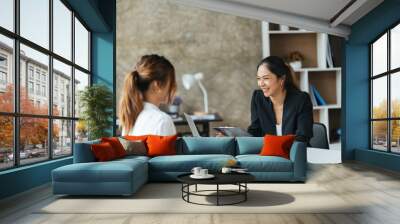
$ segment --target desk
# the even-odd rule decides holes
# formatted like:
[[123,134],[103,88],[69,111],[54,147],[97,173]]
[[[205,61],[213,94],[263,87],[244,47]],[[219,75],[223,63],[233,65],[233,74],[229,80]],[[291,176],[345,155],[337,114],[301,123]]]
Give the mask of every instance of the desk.
[[337,164],[342,163],[341,156],[341,146],[335,147],[329,146],[333,149],[328,150],[326,149],[308,147],[307,150],[307,159],[308,163],[319,164]]
[[[194,122],[197,128],[197,125],[202,125],[202,129],[198,129],[201,136],[206,136],[204,137],[210,136],[210,123],[213,122],[218,122],[223,121],[222,117],[217,113],[214,114],[202,116],[192,116]],[[176,118],[173,118],[174,124],[177,126],[188,126],[188,124],[186,120],[183,116],[180,116]],[[185,132],[181,133],[178,133],[178,135],[189,134],[191,134],[191,132]]]

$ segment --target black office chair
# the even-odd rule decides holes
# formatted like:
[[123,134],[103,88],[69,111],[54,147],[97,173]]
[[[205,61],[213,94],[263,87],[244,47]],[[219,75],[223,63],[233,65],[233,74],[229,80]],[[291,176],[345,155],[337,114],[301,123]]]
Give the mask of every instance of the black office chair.
[[309,142],[310,146],[314,148],[318,148],[329,149],[329,145],[327,137],[327,130],[324,124],[320,123],[314,123],[313,126],[313,136],[310,140]]

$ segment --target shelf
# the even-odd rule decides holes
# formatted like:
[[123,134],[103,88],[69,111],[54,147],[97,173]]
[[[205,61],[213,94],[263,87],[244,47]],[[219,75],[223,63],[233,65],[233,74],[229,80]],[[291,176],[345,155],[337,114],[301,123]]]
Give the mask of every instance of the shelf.
[[311,72],[324,71],[341,71],[341,68],[339,67],[325,68],[309,67],[310,68],[306,68],[294,69],[295,72],[302,72],[307,71]]
[[314,110],[325,109],[340,109],[341,107],[341,105],[330,104],[328,105],[314,106],[313,108]]

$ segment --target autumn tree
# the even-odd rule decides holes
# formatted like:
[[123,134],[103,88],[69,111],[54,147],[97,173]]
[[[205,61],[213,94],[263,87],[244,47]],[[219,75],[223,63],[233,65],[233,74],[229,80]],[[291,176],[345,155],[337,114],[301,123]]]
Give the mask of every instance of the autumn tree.
[[[48,118],[43,118],[21,117],[20,120],[20,148],[24,149],[26,145],[35,145],[40,144],[44,145],[47,143],[49,126],[48,128]],[[47,115],[48,108],[46,103],[38,105],[34,105],[33,101],[29,100],[29,96],[24,87],[20,87],[20,107],[21,113],[26,114],[34,114]],[[13,148],[13,116],[0,116],[0,147],[5,148]],[[8,85],[5,92],[0,94],[0,111],[5,112],[13,112],[14,103],[13,90],[13,85]],[[59,128],[55,125],[53,128],[53,138],[58,137],[59,133]],[[54,113],[59,113],[57,109]]]

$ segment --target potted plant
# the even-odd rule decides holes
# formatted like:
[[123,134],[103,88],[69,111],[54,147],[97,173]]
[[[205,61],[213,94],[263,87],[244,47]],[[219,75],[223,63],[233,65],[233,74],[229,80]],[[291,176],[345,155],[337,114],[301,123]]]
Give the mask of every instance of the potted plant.
[[78,124],[84,124],[86,126],[88,134],[88,139],[91,140],[111,135],[108,131],[112,126],[112,117],[113,99],[112,92],[105,85],[99,84],[94,84],[93,86],[87,87],[79,93],[79,106],[81,110],[80,118],[84,121]]
[[291,52],[287,58],[286,56],[286,60],[293,69],[300,69],[302,66],[302,62],[304,59],[303,55],[299,52],[297,51],[293,51],[295,52]]

